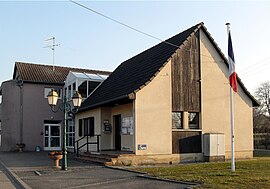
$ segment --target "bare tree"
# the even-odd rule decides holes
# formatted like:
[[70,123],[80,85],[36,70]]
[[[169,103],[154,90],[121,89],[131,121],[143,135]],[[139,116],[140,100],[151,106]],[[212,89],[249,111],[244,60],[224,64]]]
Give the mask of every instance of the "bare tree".
[[[270,143],[270,81],[267,81],[263,83],[256,89],[255,94],[255,96],[260,103],[260,106],[254,110],[253,127],[254,125],[254,136],[257,136],[260,140],[257,141],[258,143],[259,142],[257,145],[263,145],[267,150]],[[256,141],[255,142],[255,146],[256,148]]]
[[258,114],[264,114],[270,116],[270,81],[267,81],[263,83],[256,89],[255,94],[255,96],[257,99],[261,104],[261,106],[256,110]]

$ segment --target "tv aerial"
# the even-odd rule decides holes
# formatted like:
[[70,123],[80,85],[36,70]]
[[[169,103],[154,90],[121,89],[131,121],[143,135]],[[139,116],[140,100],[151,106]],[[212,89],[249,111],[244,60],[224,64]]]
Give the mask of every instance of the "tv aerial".
[[45,40],[46,41],[50,41],[53,43],[50,45],[48,45],[42,48],[50,48],[53,52],[53,57],[52,55],[53,61],[53,73],[55,69],[54,65],[55,63],[55,47],[59,47],[61,45],[59,44],[55,44],[55,37],[53,37],[55,36],[51,37]]

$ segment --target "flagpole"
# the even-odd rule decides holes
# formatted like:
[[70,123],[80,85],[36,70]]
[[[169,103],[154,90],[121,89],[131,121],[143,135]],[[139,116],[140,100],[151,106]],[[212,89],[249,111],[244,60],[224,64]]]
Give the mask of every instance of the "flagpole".
[[[234,172],[235,172],[235,163],[234,146],[234,120],[233,103],[233,90],[231,86],[230,87],[230,116],[231,132],[231,171]],[[229,38],[230,27],[230,23],[226,23],[227,27],[227,30],[228,36]],[[228,57],[228,61],[229,59],[231,57]],[[229,72],[229,76],[230,78],[230,74]],[[230,63],[229,66],[231,66]]]

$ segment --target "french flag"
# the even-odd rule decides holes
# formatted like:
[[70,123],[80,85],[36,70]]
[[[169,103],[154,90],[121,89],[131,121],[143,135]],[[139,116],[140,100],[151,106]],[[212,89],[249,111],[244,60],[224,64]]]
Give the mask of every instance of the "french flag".
[[230,85],[235,93],[238,89],[237,84],[237,75],[235,71],[235,63],[233,50],[231,36],[230,32],[229,30],[228,39],[228,51],[229,63],[229,67],[230,81]]

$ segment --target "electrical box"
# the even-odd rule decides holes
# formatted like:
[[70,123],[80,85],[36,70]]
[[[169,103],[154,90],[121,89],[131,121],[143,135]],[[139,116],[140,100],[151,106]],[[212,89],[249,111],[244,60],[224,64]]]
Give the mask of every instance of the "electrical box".
[[110,134],[112,131],[112,127],[110,123],[109,124],[109,120],[104,120],[103,123],[103,133],[108,134]]
[[203,137],[203,145],[204,161],[225,161],[225,138],[224,133],[205,133]]

